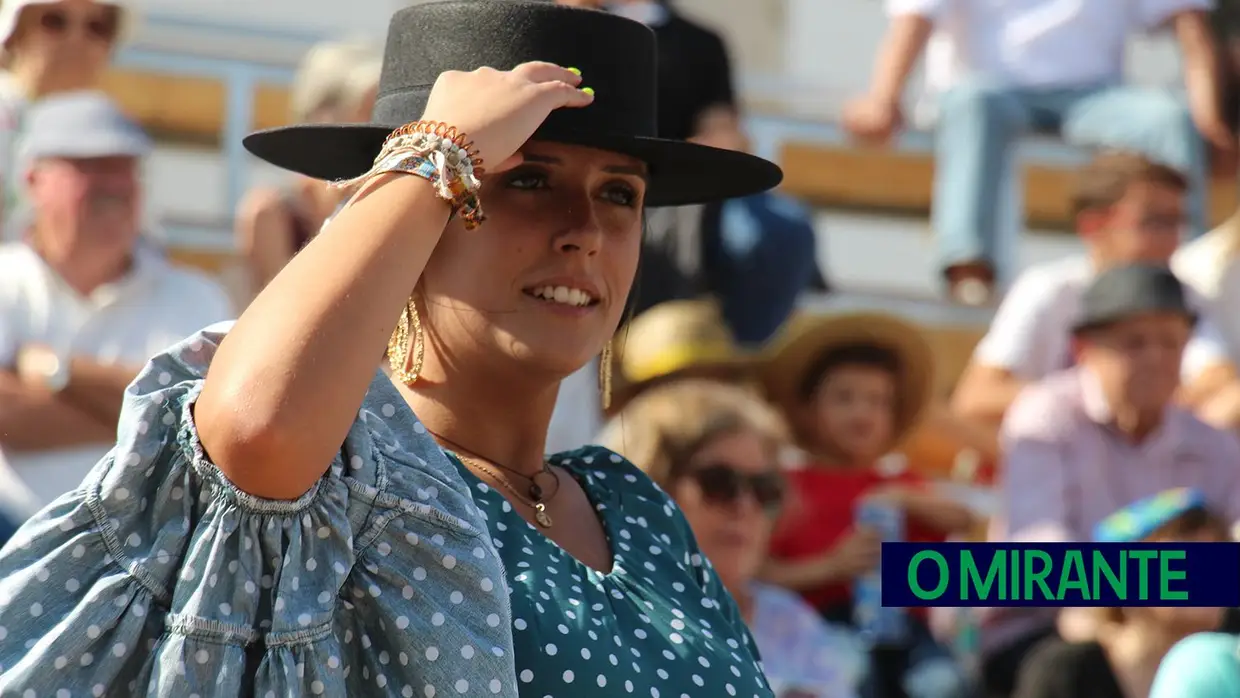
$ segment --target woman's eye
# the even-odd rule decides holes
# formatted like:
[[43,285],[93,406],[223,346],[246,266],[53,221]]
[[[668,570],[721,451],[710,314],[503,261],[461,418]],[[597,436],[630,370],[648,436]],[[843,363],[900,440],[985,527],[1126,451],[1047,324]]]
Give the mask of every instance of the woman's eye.
[[604,192],[604,197],[609,201],[615,204],[628,207],[632,207],[636,205],[638,197],[636,190],[632,186],[625,184],[615,184],[607,187]]
[[515,172],[507,179],[507,186],[515,189],[528,190],[543,188],[546,186],[547,178],[543,174],[535,172]]

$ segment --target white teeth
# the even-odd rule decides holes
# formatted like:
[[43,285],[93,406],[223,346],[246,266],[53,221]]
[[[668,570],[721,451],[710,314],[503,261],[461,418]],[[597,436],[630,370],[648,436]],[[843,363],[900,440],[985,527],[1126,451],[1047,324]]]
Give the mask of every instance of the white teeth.
[[587,293],[579,289],[562,286],[546,286],[533,289],[529,293],[544,300],[579,307],[585,307],[595,300]]

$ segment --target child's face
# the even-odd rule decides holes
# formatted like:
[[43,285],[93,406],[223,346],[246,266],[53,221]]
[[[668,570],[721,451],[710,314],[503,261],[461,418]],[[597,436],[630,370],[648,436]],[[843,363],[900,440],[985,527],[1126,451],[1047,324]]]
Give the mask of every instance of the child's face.
[[820,441],[831,450],[836,451],[861,463],[884,456],[891,444],[896,401],[895,377],[882,368],[862,365],[841,365],[827,372],[820,385],[813,404],[815,430]]

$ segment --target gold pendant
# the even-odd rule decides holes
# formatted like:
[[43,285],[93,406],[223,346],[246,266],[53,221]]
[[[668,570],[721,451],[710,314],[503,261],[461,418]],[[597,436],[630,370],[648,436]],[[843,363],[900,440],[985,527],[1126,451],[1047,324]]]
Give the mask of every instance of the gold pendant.
[[535,520],[542,528],[551,528],[553,524],[551,517],[546,512],[546,506],[542,503],[537,503],[535,506]]

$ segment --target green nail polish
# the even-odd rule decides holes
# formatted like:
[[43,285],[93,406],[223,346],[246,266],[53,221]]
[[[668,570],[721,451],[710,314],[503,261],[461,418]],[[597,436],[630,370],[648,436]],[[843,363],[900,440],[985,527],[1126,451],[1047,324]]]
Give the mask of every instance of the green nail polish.
[[581,91],[592,96],[595,95],[595,90],[591,87],[583,87],[585,88],[581,88]]
[[581,73],[580,69],[574,67],[571,67],[567,68],[568,71],[573,73],[578,76],[581,76],[582,73]]

